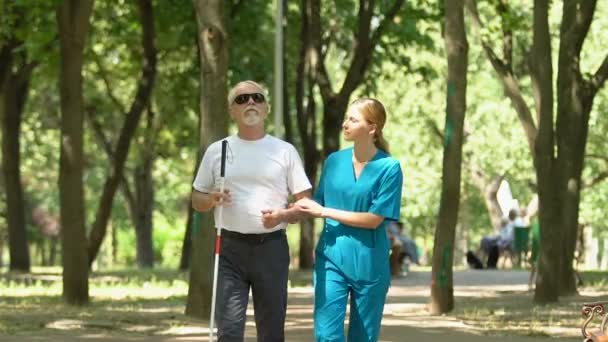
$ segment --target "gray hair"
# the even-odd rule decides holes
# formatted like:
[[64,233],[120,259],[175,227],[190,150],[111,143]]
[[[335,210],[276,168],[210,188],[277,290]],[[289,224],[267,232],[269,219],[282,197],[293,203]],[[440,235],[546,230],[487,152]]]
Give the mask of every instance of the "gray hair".
[[233,86],[230,90],[227,98],[229,108],[233,103],[233,102],[237,95],[236,96],[236,91],[238,87],[244,84],[249,84],[254,86],[260,89],[260,91],[265,97],[268,102],[268,91],[265,87],[258,83],[254,81],[250,80],[245,80],[247,81],[242,81]]

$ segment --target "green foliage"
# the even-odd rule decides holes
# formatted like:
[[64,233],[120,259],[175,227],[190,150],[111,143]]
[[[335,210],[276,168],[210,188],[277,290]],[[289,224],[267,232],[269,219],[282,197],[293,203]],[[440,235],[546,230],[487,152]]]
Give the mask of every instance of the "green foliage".
[[[352,97],[375,96],[385,104],[389,117],[385,132],[393,155],[401,161],[404,174],[402,217],[411,235],[428,248],[432,243],[440,195],[443,127],[445,118],[446,66],[441,2],[429,0],[415,0],[405,2],[376,48],[363,84]],[[158,50],[157,74],[152,103],[158,129],[155,146],[146,145],[144,125],[140,125],[124,173],[129,179],[145,153],[153,146],[156,157],[153,174],[155,189],[155,253],[159,265],[175,267],[179,261],[193,170],[197,159],[199,136],[198,129],[200,64],[196,40],[197,26],[192,2],[155,1],[156,46]],[[479,33],[473,29],[467,13],[469,49],[469,76],[463,164],[460,227],[467,229],[471,244],[491,231],[487,209],[469,171],[469,167],[478,167],[489,177],[505,174],[514,195],[522,203],[528,203],[534,191],[535,176],[529,149],[520,123],[479,43]],[[59,58],[54,1],[19,0],[0,4],[0,45],[10,32],[24,39],[28,60],[38,62],[33,74],[22,127],[22,177],[26,192],[29,216],[33,207],[42,206],[55,216],[59,213],[57,183],[60,151],[58,74]],[[115,143],[125,115],[131,104],[140,74],[142,53],[138,8],[133,1],[108,2],[96,1],[85,51],[84,79],[85,107],[102,126],[109,141]],[[250,78],[269,86],[273,85],[274,2],[244,2],[226,1],[229,53],[229,84]],[[533,109],[534,103],[525,58],[531,42],[532,3],[524,0],[509,1],[509,10],[497,16],[497,0],[479,0],[479,10],[487,29],[481,33],[500,55],[502,29],[513,31],[513,67],[528,105]],[[341,84],[353,53],[358,1],[352,0],[322,1],[322,33],[328,44],[326,62],[335,90]],[[583,182],[590,183],[608,171],[606,132],[608,128],[608,90],[605,86],[596,97],[591,117]],[[109,159],[87,122],[85,136],[86,165],[85,170],[87,222],[93,221],[102,186],[110,169]],[[601,47],[608,45],[608,2],[599,1],[597,13],[581,55],[581,68],[588,76],[597,69],[606,53]],[[287,87],[292,115],[295,74],[300,51],[300,3],[290,1],[287,8],[286,47]],[[117,230],[118,265],[133,265],[135,258],[134,228],[121,194],[116,197],[112,214],[112,227]],[[591,225],[604,235],[608,232],[603,213],[608,205],[608,184],[605,180],[583,190],[579,220]],[[377,1],[372,26],[373,30],[385,16],[393,1]],[[552,5],[550,21],[552,33],[558,32],[561,19],[561,4]],[[24,27],[15,28],[14,11],[17,7],[27,9]],[[292,225],[290,235],[293,256],[297,255],[298,227]],[[322,106],[317,106],[318,122],[322,114]],[[0,214],[0,232],[6,226]],[[556,52],[560,42],[554,41],[552,45]],[[6,202],[0,200],[0,213]]]
[[274,43],[274,2],[267,1],[248,5],[244,4],[233,9],[228,18],[228,31],[230,44],[229,59],[229,84],[233,85],[240,81],[249,79],[258,81],[268,87],[272,87],[273,77]]

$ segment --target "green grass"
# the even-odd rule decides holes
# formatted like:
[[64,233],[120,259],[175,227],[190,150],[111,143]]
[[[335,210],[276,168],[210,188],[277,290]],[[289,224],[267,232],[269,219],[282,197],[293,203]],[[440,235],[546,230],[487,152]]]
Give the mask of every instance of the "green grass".
[[[34,268],[31,273],[4,273],[0,275],[0,334],[18,335],[22,333],[33,334],[47,332],[48,328],[85,331],[89,333],[151,335],[163,334],[177,327],[188,325],[201,325],[196,320],[184,315],[188,289],[188,273],[166,269],[143,270],[127,269],[98,272],[93,272],[90,277],[89,286],[90,301],[89,305],[79,307],[65,304],[62,299],[62,277],[60,268]],[[290,287],[311,286],[312,278],[310,272],[291,271],[290,276]]]
[[[558,302],[544,305],[534,304],[534,291],[505,292],[493,297],[460,297],[456,299],[455,309],[450,315],[459,319],[469,326],[482,330],[487,334],[505,334],[539,336],[554,336],[565,331],[574,331],[578,333],[584,320],[581,312],[582,304],[587,302],[608,301],[608,272],[594,271],[580,272],[584,284],[579,289],[578,295],[560,297]],[[599,320],[597,318],[594,327],[598,326]]]
[[189,321],[183,314],[188,289],[187,273],[168,270],[143,271],[137,270],[124,270],[108,272],[97,272],[91,275],[89,286],[91,303],[82,307],[66,305],[61,298],[62,288],[60,271],[49,269],[44,270],[36,269],[32,274],[17,274],[11,273],[3,274],[0,279],[0,333],[9,334],[17,334],[21,332],[34,333],[46,328],[65,329],[85,329],[90,332],[102,331],[106,333],[114,331],[122,334],[143,333],[156,334]]
[[[164,334],[182,328],[203,326],[200,322],[184,315],[188,286],[188,273],[165,269],[151,270],[141,270],[129,269],[95,272],[90,277],[90,304],[85,306],[72,306],[64,304],[62,299],[61,270],[57,268],[35,268],[31,274],[0,273],[0,335],[43,335],[64,333],[102,334],[109,336],[147,336]],[[601,300],[608,293],[607,272],[583,272],[582,276],[585,286],[579,289],[581,294],[563,298],[557,303],[546,305],[534,305],[532,291],[502,291],[490,296],[472,293],[456,297],[454,311],[447,315],[463,322],[469,328],[490,335],[557,336],[568,330],[570,335],[576,334],[582,322],[581,303]],[[311,272],[291,271],[290,276],[290,287],[311,286]],[[423,308],[414,314],[423,316],[428,314]]]

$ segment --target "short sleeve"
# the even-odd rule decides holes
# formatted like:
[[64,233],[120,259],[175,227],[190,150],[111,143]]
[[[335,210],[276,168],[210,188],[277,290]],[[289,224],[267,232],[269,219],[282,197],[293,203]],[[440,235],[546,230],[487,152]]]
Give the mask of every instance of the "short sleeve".
[[379,187],[372,201],[372,203],[368,211],[369,212],[386,218],[386,219],[398,221],[400,216],[401,198],[402,191],[403,177],[399,163],[396,163],[390,166],[381,179]]
[[298,153],[296,149],[291,145],[289,145],[288,152],[288,172],[287,177],[289,190],[292,194],[296,194],[312,188],[312,186],[305,172],[302,162]]
[[193,184],[194,189],[200,192],[208,193],[213,191],[214,183],[214,165],[215,155],[214,150],[216,150],[212,144],[206,151],[202,159],[200,164],[195,178]]

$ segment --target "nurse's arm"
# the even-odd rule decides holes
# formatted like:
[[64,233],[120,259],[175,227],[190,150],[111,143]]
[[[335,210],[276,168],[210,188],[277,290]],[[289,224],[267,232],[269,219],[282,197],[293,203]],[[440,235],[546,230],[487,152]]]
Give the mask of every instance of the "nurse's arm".
[[306,198],[296,202],[295,206],[299,207],[301,211],[315,217],[330,218],[346,225],[368,229],[375,229],[383,222],[384,217],[368,212],[354,212],[324,207],[310,199]]
[[[290,207],[284,210],[284,221],[286,221],[293,224],[299,221],[307,216],[307,214],[301,211],[298,207],[294,206],[290,206]],[[305,198],[309,199],[311,196],[311,189],[295,194],[294,195],[295,200],[297,201]]]
[[335,209],[329,208],[324,207],[321,212],[321,217],[326,218],[330,218],[346,225],[363,228],[370,229],[375,229],[384,221],[384,217],[372,213],[364,212],[354,212]]

